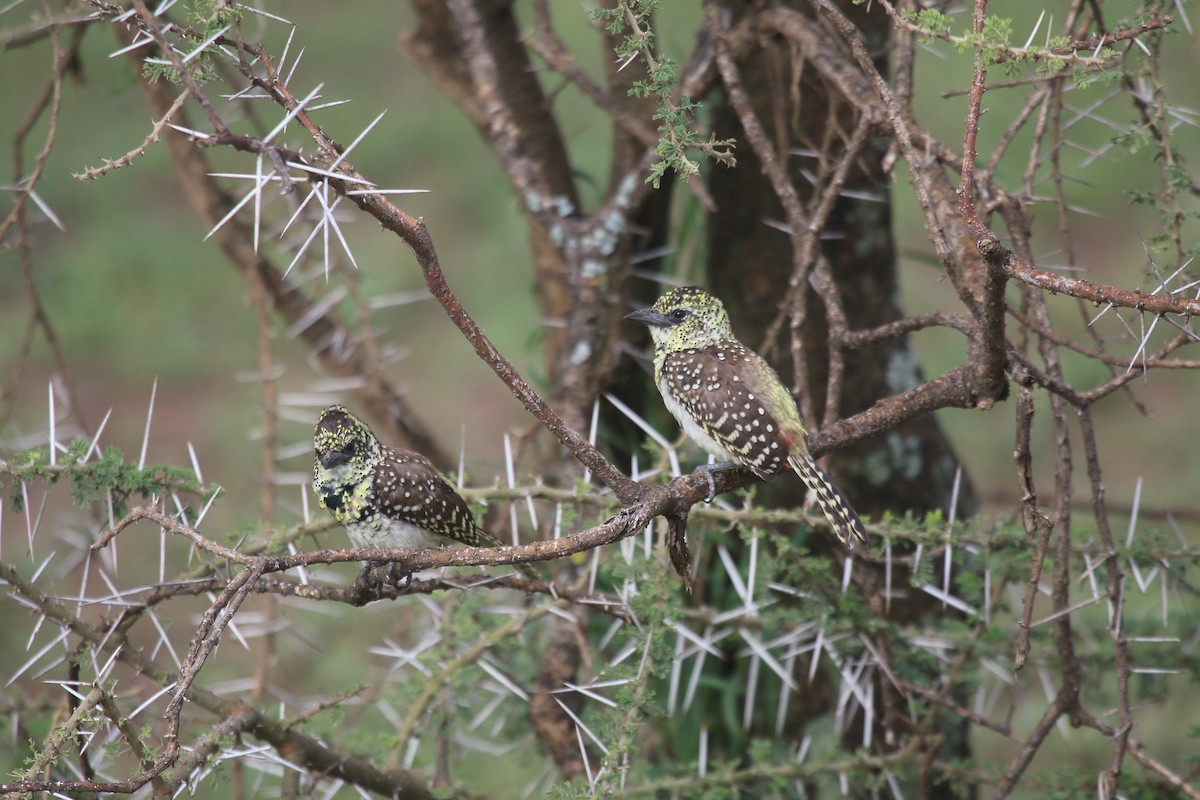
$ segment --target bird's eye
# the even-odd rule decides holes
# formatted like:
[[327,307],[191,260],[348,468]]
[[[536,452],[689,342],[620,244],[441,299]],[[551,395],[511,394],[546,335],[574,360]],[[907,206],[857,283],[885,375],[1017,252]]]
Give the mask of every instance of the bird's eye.
[[688,311],[682,308],[671,311],[668,315],[669,318],[676,322],[681,322],[686,319],[689,315]]

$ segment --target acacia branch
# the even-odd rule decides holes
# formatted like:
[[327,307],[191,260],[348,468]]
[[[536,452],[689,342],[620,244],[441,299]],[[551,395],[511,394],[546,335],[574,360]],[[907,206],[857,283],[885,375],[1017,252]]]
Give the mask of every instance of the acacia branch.
[[[255,737],[270,744],[291,762],[305,767],[314,773],[341,780],[395,800],[433,800],[433,795],[416,775],[404,769],[379,770],[367,759],[346,753],[298,731],[288,724],[243,703],[228,700],[193,684],[186,692],[187,701],[221,719],[229,719],[247,709],[254,716],[248,731]],[[0,578],[49,619],[100,653],[111,656],[159,686],[172,686],[178,678],[160,667],[139,648],[130,646],[123,636],[114,636],[109,628],[92,626],[76,616],[74,607],[44,593],[7,563],[0,562]],[[167,739],[154,767],[138,779],[104,785],[101,790],[117,793],[132,793],[176,761],[179,751],[179,741]],[[21,791],[91,792],[86,782],[65,781],[48,782],[41,788],[15,789]],[[0,794],[9,793],[11,784],[0,784]]]
[[[391,428],[401,434],[407,446],[424,454],[441,467],[448,468],[453,463],[421,419],[414,413],[397,388],[383,375],[380,364],[373,362],[349,332],[333,309],[322,310],[317,303],[285,278],[282,270],[254,246],[252,232],[236,219],[230,219],[213,233],[212,237],[233,265],[243,272],[249,281],[258,281],[269,294],[271,305],[291,326],[304,319],[307,323],[298,335],[329,374],[340,376],[366,376],[366,382],[357,394],[374,417],[387,422]],[[202,222],[212,228],[235,206],[232,198],[218,186],[207,158],[185,135],[172,131],[164,136],[184,193]],[[143,80],[142,86],[156,115],[161,118],[170,113],[176,94],[166,81],[154,83]],[[253,138],[227,134],[221,141],[258,152],[262,150]],[[189,127],[185,108],[175,113],[181,127]],[[337,342],[346,343],[343,348],[334,347]],[[300,154],[285,153],[289,159]]]
[[[1065,61],[1074,68],[1095,69],[1112,68],[1114,57],[1079,56],[1078,53],[1094,53],[1101,48],[1139,38],[1147,33],[1164,29],[1174,22],[1172,15],[1164,15],[1141,22],[1131,27],[1082,38],[1073,38],[1066,45],[1042,48],[1002,46],[994,56],[994,63],[1034,61]],[[973,43],[965,37],[930,30],[914,23],[898,12],[896,6],[887,0],[882,0],[881,4],[898,28],[923,37],[931,37],[958,46],[969,46]],[[995,43],[989,42],[990,49],[998,47]],[[1045,80],[1045,76],[1038,76],[1038,80]]]
[[[431,238],[422,220],[411,217],[382,194],[363,192],[362,187],[376,185],[361,176],[349,161],[340,159],[334,169],[348,180],[329,178],[332,187],[342,194],[355,189],[355,195],[345,195],[389,230],[399,235],[414,253],[425,277],[427,286],[482,359],[536,418],[589,469],[625,503],[634,502],[639,496],[640,486],[614,466],[576,430],[567,424],[523,379],[510,362],[499,353],[479,327],[466,313],[447,285]],[[222,133],[217,137],[219,142],[250,151],[262,151],[264,144],[251,137]],[[338,152],[341,148],[314,124],[309,130],[325,152]],[[606,210],[605,218],[626,208],[640,196],[638,192],[628,192],[614,199],[614,207]],[[275,274],[268,274],[276,305],[283,302],[276,285],[282,280]],[[442,453],[430,442],[426,446],[415,448],[432,456]],[[210,180],[202,190],[224,197]],[[231,220],[218,231],[240,230]],[[242,241],[238,256],[251,256],[242,250],[247,243]],[[176,159],[195,158],[192,154],[180,153]],[[259,256],[252,254],[254,261],[262,263]],[[303,111],[296,118],[307,119]],[[305,330],[306,339],[313,326]]]
[[81,173],[77,173],[71,176],[80,181],[95,180],[111,172],[125,167],[132,163],[138,157],[143,156],[150,145],[159,141],[159,137],[162,131],[171,120],[175,113],[180,109],[190,96],[190,91],[184,90],[176,99],[166,113],[158,121],[153,123],[152,130],[145,138],[141,144],[121,157],[112,160],[104,159],[105,163],[100,167],[87,167]]
[[1001,244],[992,234],[979,243],[980,250],[1010,277],[1053,294],[1064,294],[1098,305],[1108,305],[1135,309],[1157,315],[1178,314],[1188,317],[1200,316],[1200,300],[1173,294],[1152,294],[1110,286],[1041,270],[1018,260],[1013,252]]
[[1016,640],[1013,671],[1018,672],[1023,668],[1029,654],[1031,624],[1042,572],[1053,527],[1051,522],[1039,509],[1033,483],[1031,444],[1031,435],[1034,412],[1033,392],[1028,386],[1021,386],[1017,393],[1016,406],[1016,441],[1014,451],[1018,481],[1021,490],[1022,520],[1027,538],[1035,541],[1035,549],[1029,577],[1023,597],[1021,616],[1017,623],[1018,631]]
[[431,238],[422,220],[414,220],[397,208],[398,219],[403,223],[399,232],[416,256],[430,292],[441,304],[449,317],[471,344],[480,358],[487,364],[526,408],[586,467],[626,505],[643,500],[645,487],[632,480],[614,465],[580,433],[569,425],[525,382],[516,369],[495,347],[465,310],[447,285]]
[[1080,409],[1079,416],[1088,478],[1091,485],[1094,517],[1105,557],[1106,587],[1111,618],[1109,631],[1113,646],[1117,685],[1118,712],[1119,726],[1111,735],[1114,745],[1108,769],[1104,775],[1104,785],[1109,796],[1114,796],[1133,725],[1132,708],[1129,683],[1132,673],[1132,664],[1125,628],[1125,573],[1118,560],[1118,554],[1105,503],[1105,485],[1102,477],[1095,433],[1090,409]]

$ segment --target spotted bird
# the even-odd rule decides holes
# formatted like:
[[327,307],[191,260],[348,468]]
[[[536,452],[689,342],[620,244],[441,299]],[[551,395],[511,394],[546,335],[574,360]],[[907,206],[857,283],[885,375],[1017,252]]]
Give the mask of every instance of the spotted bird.
[[[862,522],[842,491],[814,461],[806,446],[806,433],[793,398],[770,364],[735,338],[726,312],[720,300],[700,288],[692,286],[673,289],[652,306],[629,313],[625,318],[647,325],[654,343],[654,378],[666,406],[692,440],[724,462],[711,468],[742,466],[763,480],[770,480],[790,466],[813,493],[834,532],[845,546],[868,542]],[[710,470],[710,488],[716,493]]]
[[[501,542],[479,528],[467,503],[442,477],[430,461],[416,452],[384,446],[365,423],[338,404],[322,411],[314,431],[313,489],[322,508],[327,509],[345,528],[354,547],[429,549],[455,544],[481,548],[503,546]],[[526,563],[514,565],[529,577],[537,575]]]

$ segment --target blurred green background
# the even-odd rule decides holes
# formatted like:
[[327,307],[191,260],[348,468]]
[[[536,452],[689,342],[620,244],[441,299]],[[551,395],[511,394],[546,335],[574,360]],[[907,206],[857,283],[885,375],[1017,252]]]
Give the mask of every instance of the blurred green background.
[[[260,425],[259,386],[241,377],[257,370],[256,337],[248,287],[213,244],[183,199],[162,146],[99,182],[76,182],[70,175],[125,153],[142,142],[152,123],[126,57],[108,58],[119,44],[99,27],[87,34],[80,74],[66,86],[57,140],[36,191],[66,225],[63,233],[35,214],[33,272],[38,294],[62,343],[82,416],[93,427],[114,408],[102,441],[137,457],[152,385],[158,386],[148,460],[187,465],[189,441],[195,447],[206,480],[223,485],[226,494],[208,522],[209,530],[246,530],[257,520],[261,455],[245,435]],[[293,85],[299,93],[323,82],[325,100],[352,98],[351,104],[319,112],[318,121],[338,140],[348,144],[383,109],[388,113],[350,158],[359,171],[384,187],[431,190],[395,199],[406,211],[426,219],[452,288],[499,348],[538,387],[546,386],[523,215],[500,168],[464,115],[401,53],[397,38],[412,27],[410,9],[398,4],[277,2],[267,8],[299,26],[292,49],[305,48]],[[488,484],[504,473],[501,431],[527,426],[531,421],[432,302],[420,301],[382,313],[384,341],[407,352],[388,372],[452,453],[463,435],[473,484]],[[1117,131],[1134,123],[1133,109],[1120,98],[1094,107],[1068,137],[1084,149],[1063,152],[1064,168],[1080,180],[1069,187],[1079,211],[1070,218],[1076,259],[1091,280],[1131,288],[1154,288],[1142,243],[1157,231],[1154,210],[1130,204],[1129,191],[1157,192],[1159,173],[1151,147],[1129,156],[1117,148],[1090,165],[1090,150],[1103,149]],[[1193,420],[1198,378],[1186,371],[1154,371],[1131,387],[1152,414],[1141,415],[1119,391],[1096,408],[1110,507],[1129,507],[1139,478],[1143,479],[1142,512],[1172,510],[1184,523],[1197,521]],[[989,515],[1009,515],[1020,497],[1013,470],[1013,403],[989,411],[939,411]],[[905,311],[954,310],[959,302],[937,268],[902,165],[892,181]],[[970,57],[936,44],[918,62],[916,83],[921,122],[954,148],[960,148],[965,96],[941,96],[968,86]],[[360,217],[346,223],[366,296],[421,291],[424,285],[412,256],[397,238]],[[555,95],[587,200],[595,200],[607,170],[605,116],[569,89]],[[50,51],[39,45],[0,53],[0,141],[10,143],[49,71]],[[35,444],[47,429],[46,387],[54,370],[49,348],[38,338],[4,440]],[[16,251],[0,250],[0,379],[9,380],[29,310]],[[1198,99],[1195,39],[1177,22],[1166,46],[1165,83],[1189,122]],[[280,494],[285,507],[298,508],[310,462],[311,420],[287,420],[281,428],[282,445],[297,444],[297,455],[282,464],[295,478]],[[604,57],[580,3],[553,8],[563,36],[594,75]],[[914,337],[927,377],[936,375],[962,362],[965,344],[957,333],[931,331]],[[978,151],[988,153],[1029,89],[989,93]],[[676,9],[659,30],[659,46],[682,60],[693,43],[697,11]],[[302,394],[321,378],[294,342],[280,349],[286,368],[280,391]],[[1039,264],[1064,262],[1053,205],[1037,213]],[[1010,3],[994,10],[1015,17],[1019,44],[1044,8],[1061,20],[1066,3]],[[1015,188],[1024,169],[1029,136],[1021,135],[997,173],[997,181]],[[1039,486],[1050,496],[1052,443],[1044,416],[1034,458]],[[1136,345],[1111,312],[1096,326],[1113,352],[1132,356]],[[1052,298],[1049,303],[1067,332],[1081,333],[1085,321],[1070,299]],[[1106,377],[1096,363],[1068,359],[1068,376],[1086,387]],[[1194,161],[1200,151],[1196,128],[1185,123],[1173,132],[1178,153]],[[1100,84],[1070,96],[1072,108],[1090,109],[1115,88]],[[1181,679],[1171,684],[1193,720],[1197,706],[1192,685]],[[702,266],[702,248],[691,246],[677,267],[695,274]],[[46,133],[42,121],[25,149],[26,173]],[[13,524],[4,528],[6,555],[23,544],[23,531]],[[265,41],[278,51],[287,35],[283,26],[270,25]],[[218,161],[234,172],[253,168],[249,160],[223,157]],[[393,620],[394,606],[381,605],[369,612]],[[1080,508],[1076,525],[1091,528],[1087,510]],[[12,158],[6,160],[4,182],[13,183]],[[294,131],[288,143],[312,146]],[[1161,517],[1141,523],[1166,530]]]

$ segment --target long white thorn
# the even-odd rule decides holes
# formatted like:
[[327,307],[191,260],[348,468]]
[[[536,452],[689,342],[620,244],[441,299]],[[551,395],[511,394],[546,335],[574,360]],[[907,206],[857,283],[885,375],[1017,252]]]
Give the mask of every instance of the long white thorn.
[[57,449],[56,432],[56,413],[53,380],[48,383],[48,406],[49,428],[49,462],[51,466],[56,465],[56,453]]
[[152,389],[147,414],[138,466],[139,471],[144,469],[146,458],[156,395],[157,387],[157,376],[152,383]]

